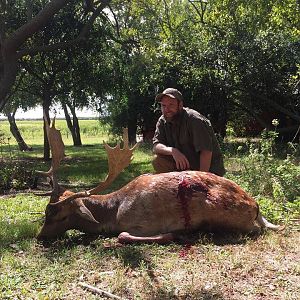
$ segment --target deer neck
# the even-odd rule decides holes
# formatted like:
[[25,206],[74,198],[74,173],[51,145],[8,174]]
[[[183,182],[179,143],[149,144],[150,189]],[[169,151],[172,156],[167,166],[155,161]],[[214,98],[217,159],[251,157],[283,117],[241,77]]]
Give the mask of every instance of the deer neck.
[[118,226],[116,219],[117,219],[117,214],[120,204],[120,200],[115,193],[105,195],[94,195],[84,199],[83,201],[84,205],[88,208],[94,217],[99,223],[98,227],[93,224],[93,228],[96,229],[97,233],[114,233],[119,231]]

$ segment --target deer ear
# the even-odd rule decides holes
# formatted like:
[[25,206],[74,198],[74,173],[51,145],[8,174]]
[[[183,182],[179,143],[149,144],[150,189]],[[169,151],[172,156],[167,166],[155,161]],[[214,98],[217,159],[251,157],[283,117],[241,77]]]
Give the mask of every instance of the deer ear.
[[82,204],[82,205],[79,206],[77,210],[77,214],[78,212],[80,216],[89,221],[95,223],[99,224],[99,222],[95,219],[90,211],[86,206]]

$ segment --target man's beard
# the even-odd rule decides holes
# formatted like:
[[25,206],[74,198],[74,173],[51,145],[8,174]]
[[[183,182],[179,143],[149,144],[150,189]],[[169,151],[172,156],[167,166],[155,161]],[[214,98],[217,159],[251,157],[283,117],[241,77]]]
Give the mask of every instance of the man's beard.
[[171,116],[168,116],[164,114],[164,118],[165,118],[167,122],[169,122],[173,121],[177,119],[180,113],[179,109],[178,111]]

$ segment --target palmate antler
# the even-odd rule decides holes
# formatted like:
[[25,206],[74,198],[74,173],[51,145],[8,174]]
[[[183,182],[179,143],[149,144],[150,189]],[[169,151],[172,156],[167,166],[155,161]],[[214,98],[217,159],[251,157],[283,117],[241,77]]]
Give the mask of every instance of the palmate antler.
[[[65,199],[69,201],[77,198],[96,194],[107,188],[115,179],[121,172],[125,168],[129,165],[132,159],[133,150],[134,151],[138,144],[137,142],[132,148],[129,148],[128,135],[128,129],[123,127],[123,138],[124,146],[121,150],[119,142],[115,147],[111,147],[107,144],[104,144],[107,153],[109,170],[108,174],[105,180],[99,183],[97,187],[94,188],[87,191],[75,193]],[[48,126],[46,128],[52,156],[52,161],[50,170],[47,172],[38,172],[52,179],[53,186],[53,190],[47,193],[42,194],[51,196],[50,202],[54,202],[58,201],[60,188],[57,178],[57,171],[59,167],[61,160],[65,157],[64,150],[64,144],[62,140],[60,131],[55,128],[55,120],[54,118],[51,128],[47,122],[46,122]]]
[[129,165],[132,159],[132,155],[135,148],[137,147],[138,143],[137,143],[131,148],[129,148],[128,135],[128,128],[123,128],[123,140],[124,146],[121,150],[119,142],[115,147],[111,147],[107,144],[104,144],[106,152],[107,151],[109,172],[104,182],[100,182],[98,186],[86,192],[89,196],[90,195],[96,194],[105,189],[111,184],[120,173],[124,169]]
[[84,197],[97,194],[108,187],[121,172],[125,168],[129,165],[132,159],[132,155],[135,148],[137,147],[138,143],[137,143],[131,148],[129,148],[128,135],[128,129],[123,127],[123,136],[124,146],[121,150],[119,142],[115,147],[111,147],[107,144],[104,144],[107,153],[108,159],[109,172],[105,180],[99,183],[97,187],[94,188],[87,191],[81,192],[76,193],[64,199],[64,203],[71,201],[75,199],[80,197]]

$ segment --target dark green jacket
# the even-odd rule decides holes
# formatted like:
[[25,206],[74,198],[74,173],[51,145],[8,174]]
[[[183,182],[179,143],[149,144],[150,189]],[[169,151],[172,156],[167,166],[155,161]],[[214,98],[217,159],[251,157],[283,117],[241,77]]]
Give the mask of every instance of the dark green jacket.
[[210,121],[202,115],[196,111],[188,108],[183,108],[182,112],[173,120],[171,122],[167,122],[163,115],[159,119],[156,125],[156,131],[153,140],[153,144],[161,143],[167,146],[174,147],[181,151],[188,159],[192,170],[199,170],[200,164],[200,152],[203,150],[207,150],[212,152],[212,160],[210,170],[210,172],[223,176],[225,172],[223,158],[218,141],[217,140],[212,127]]

